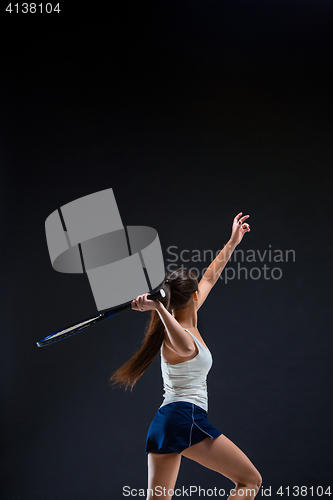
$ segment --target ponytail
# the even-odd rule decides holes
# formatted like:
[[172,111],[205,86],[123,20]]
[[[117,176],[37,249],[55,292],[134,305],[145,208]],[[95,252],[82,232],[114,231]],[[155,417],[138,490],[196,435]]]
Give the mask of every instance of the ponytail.
[[[130,387],[131,391],[138,380],[155,359],[163,343],[165,328],[157,311],[152,309],[141,348],[135,353],[133,357],[112,374],[109,380],[113,385],[124,386],[126,390]],[[186,305],[190,299],[194,291],[198,290],[198,284],[196,279],[192,273],[185,268],[181,268],[166,274],[165,281],[163,287],[166,292],[166,296],[160,300],[169,312],[175,311]]]
[[135,384],[156,357],[162,345],[164,334],[164,326],[156,310],[151,311],[151,315],[141,347],[133,357],[123,365],[110,377],[109,381],[118,386],[125,386],[125,390],[129,388],[132,390]]

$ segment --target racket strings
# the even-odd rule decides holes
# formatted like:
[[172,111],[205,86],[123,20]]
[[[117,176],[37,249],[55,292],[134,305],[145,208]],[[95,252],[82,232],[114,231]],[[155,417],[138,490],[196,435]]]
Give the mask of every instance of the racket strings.
[[100,317],[102,315],[100,315],[98,316],[74,325],[66,329],[60,331],[52,335],[51,335],[44,340],[58,337],[70,332],[75,329],[78,329],[83,326],[94,321]]

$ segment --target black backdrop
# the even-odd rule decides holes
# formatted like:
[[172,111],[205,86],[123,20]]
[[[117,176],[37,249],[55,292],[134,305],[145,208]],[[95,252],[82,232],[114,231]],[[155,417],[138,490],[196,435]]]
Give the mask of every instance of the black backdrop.
[[[331,49],[332,3],[328,1],[157,2],[143,5],[125,4],[109,13],[100,5],[70,7],[60,4],[61,14],[25,15],[2,11],[2,95],[1,200],[1,384],[3,408],[1,414],[2,447],[1,474],[2,499],[11,500],[80,500],[121,498],[124,485],[138,489],[147,487],[144,445],[148,426],[162,400],[162,383],[157,358],[131,393],[109,387],[107,377],[139,347],[148,316],[131,311],[77,336],[41,350],[34,343],[51,332],[97,312],[86,276],[57,273],[51,268],[44,231],[45,218],[59,206],[83,196],[112,186],[124,224],[152,226],[159,232],[166,265],[171,265],[170,248],[193,261],[176,263],[201,270],[209,264],[202,251],[220,249],[229,238],[232,219],[240,211],[250,214],[251,231],[239,247],[248,255],[254,249],[257,261],[240,263],[252,276],[219,281],[199,314],[198,328],[213,353],[214,364],[208,378],[210,421],[246,452],[263,476],[263,485],[275,499],[280,485],[285,496],[295,486],[308,486],[307,497],[318,498],[331,482],[332,358],[330,291],[331,255],[330,203],[332,184],[332,100]],[[183,458],[177,487],[230,488],[232,482]],[[269,251],[280,250],[283,261],[269,260]],[[238,261],[228,265],[237,271]],[[264,277],[263,264],[270,268]]]

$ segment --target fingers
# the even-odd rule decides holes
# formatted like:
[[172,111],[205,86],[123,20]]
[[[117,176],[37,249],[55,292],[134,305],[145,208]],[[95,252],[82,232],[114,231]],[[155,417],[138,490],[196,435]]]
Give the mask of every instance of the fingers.
[[249,215],[246,215],[242,217],[237,221],[241,224],[243,224],[246,219],[249,218]]
[[143,309],[143,295],[139,295],[136,299],[133,300],[132,305],[134,302],[134,309],[137,310],[142,311]]
[[151,307],[146,307],[155,301],[152,301],[148,299],[147,300],[148,293],[142,295],[140,295],[135,299],[132,302],[132,308],[133,310],[144,311],[151,309]]
[[243,224],[244,221],[248,218],[249,218],[249,215],[246,215],[242,216],[242,213],[244,212],[241,212],[236,215],[235,219],[239,224]]

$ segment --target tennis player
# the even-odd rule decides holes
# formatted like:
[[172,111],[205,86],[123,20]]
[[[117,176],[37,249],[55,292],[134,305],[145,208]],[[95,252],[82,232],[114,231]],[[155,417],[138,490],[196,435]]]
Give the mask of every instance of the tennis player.
[[110,379],[113,383],[132,388],[160,351],[162,373],[164,385],[164,399],[149,428],[146,443],[146,453],[148,457],[148,481],[147,500],[155,498],[158,492],[160,498],[171,499],[178,474],[182,455],[206,467],[222,474],[233,481],[235,485],[228,498],[252,500],[257,494],[261,484],[261,475],[244,453],[224,435],[209,422],[206,377],[212,365],[212,356],[197,328],[197,318],[198,312],[223,270],[232,253],[250,227],[245,221],[250,216],[240,213],[234,218],[230,240],[208,267],[199,283],[193,274],[186,269],[181,268],[168,273],[165,278],[166,297],[158,301],[148,300],[146,294],[138,296],[132,303],[132,310],[152,312],[141,349],[126,363],[115,372]]

